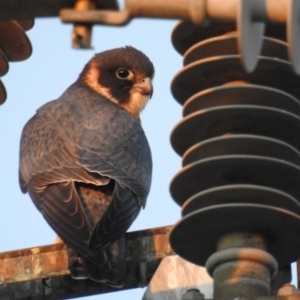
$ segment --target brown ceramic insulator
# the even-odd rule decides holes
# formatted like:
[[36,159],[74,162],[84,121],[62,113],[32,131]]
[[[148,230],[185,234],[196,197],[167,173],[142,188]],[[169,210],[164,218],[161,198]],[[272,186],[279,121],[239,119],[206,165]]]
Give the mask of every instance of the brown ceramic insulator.
[[9,61],[21,61],[26,59],[32,54],[32,49],[30,41],[22,28],[17,21],[13,20],[9,20],[7,21],[0,21],[0,47],[5,55]]

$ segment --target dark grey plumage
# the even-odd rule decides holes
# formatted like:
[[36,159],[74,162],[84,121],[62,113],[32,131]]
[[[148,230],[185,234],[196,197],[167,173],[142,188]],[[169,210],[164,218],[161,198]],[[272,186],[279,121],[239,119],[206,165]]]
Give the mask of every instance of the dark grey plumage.
[[[28,192],[37,208],[51,226],[69,247],[69,265],[72,276],[76,278],[88,278],[118,286],[123,284],[126,268],[125,259],[126,251],[124,243],[124,234],[145,204],[150,189],[152,166],[150,149],[139,120],[139,113],[152,93],[151,80],[154,74],[153,65],[145,55],[131,46],[108,51],[98,54],[86,65],[78,80],[65,91],[61,97],[42,106],[24,127],[21,139],[20,154],[20,183],[23,193]],[[128,70],[129,76],[123,78],[127,73],[123,69]]]

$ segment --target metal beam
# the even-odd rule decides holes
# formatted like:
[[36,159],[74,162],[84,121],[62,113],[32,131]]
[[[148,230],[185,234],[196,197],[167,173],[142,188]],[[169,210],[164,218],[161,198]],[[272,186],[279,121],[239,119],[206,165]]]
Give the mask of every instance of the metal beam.
[[171,226],[163,227],[126,233],[128,273],[125,286],[120,289],[113,288],[90,280],[76,280],[72,279],[67,268],[67,254],[65,245],[60,243],[51,245],[0,253],[0,300],[39,299],[67,299],[129,289],[146,286],[149,282],[163,257],[175,254],[169,244],[169,234]]
[[[77,0],[21,0],[0,0],[0,20],[17,19],[41,17],[57,17],[61,8],[72,8]],[[117,0],[95,0],[96,8],[101,9],[117,10],[119,8]]]

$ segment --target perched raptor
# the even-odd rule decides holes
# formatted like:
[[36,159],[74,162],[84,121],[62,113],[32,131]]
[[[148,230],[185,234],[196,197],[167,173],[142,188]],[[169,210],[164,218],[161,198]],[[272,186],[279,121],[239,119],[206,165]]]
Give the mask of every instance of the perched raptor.
[[19,176],[21,189],[24,193],[28,192],[35,205],[50,225],[68,247],[70,273],[75,279],[88,278],[116,286],[122,286],[126,272],[124,234],[145,205],[151,182],[152,164],[150,148],[140,123],[139,115],[153,92],[151,80],[154,74],[153,64],[143,53],[132,47],[126,47],[109,50],[96,55],[87,63],[77,81],[73,84],[57,99],[43,105],[24,127],[21,139]]

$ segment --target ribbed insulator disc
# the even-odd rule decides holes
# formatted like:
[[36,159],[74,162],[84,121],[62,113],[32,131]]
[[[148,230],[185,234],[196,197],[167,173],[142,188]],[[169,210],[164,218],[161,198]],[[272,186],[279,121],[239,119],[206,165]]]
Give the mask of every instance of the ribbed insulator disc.
[[283,60],[266,57],[260,57],[258,65],[254,72],[250,73],[246,73],[241,66],[239,55],[229,55],[225,56],[215,57],[201,60],[190,64],[183,68],[174,78],[171,85],[171,90],[174,97],[178,102],[182,104],[189,98],[200,91],[222,85],[231,82],[245,82],[277,88],[287,92],[299,99],[300,97],[300,77],[295,75],[292,70],[290,63]]
[[9,66],[8,61],[5,55],[1,50],[1,47],[0,49],[0,77],[4,76],[8,71],[9,70]]
[[197,162],[199,160],[217,156],[230,155],[249,155],[262,156],[274,158],[287,161],[300,166],[300,153],[293,147],[281,141],[261,136],[247,135],[231,135],[229,136],[222,136],[206,140],[191,147],[184,154],[182,163],[184,167],[189,164]]
[[197,210],[216,205],[225,204],[244,203],[265,205],[282,208],[300,214],[300,204],[296,199],[284,192],[274,189],[261,186],[249,185],[227,185],[206,190],[195,195],[185,202],[182,208],[182,215],[183,217]]
[[300,118],[296,115],[276,109],[261,106],[232,105],[228,106],[221,106],[208,109],[197,112],[186,117],[180,122],[176,126],[173,130],[171,136],[171,143],[174,149],[179,155],[183,155],[189,148],[198,143],[210,138],[226,135],[239,134],[248,134],[265,136],[281,140],[293,146],[298,150],[300,149]]
[[295,75],[287,58],[287,43],[277,40],[285,37],[285,28],[276,24],[266,25],[266,36],[263,41],[263,47],[256,69],[251,73],[246,73],[241,64],[241,58],[238,54],[236,24],[210,21],[200,26],[195,26],[191,22],[185,21],[178,24],[172,35],[172,42],[177,51],[184,55],[184,68],[174,77],[171,88],[174,97],[183,107],[184,118],[174,129],[171,135],[171,142],[175,151],[183,157],[183,169],[175,175],[170,186],[170,191],[173,198],[182,208],[183,219],[173,228],[170,237],[171,246],[182,257],[198,265],[204,265],[209,256],[215,252],[219,238],[230,232],[256,232],[264,235],[270,253],[273,254],[281,267],[299,258],[300,212],[300,76]]
[[[180,21],[173,30],[172,35],[172,43],[174,47],[179,53],[183,55],[188,49],[196,43],[203,40],[214,37],[227,34],[236,31],[236,25],[232,22],[221,22],[212,20],[205,23],[201,26],[194,25],[191,21]],[[266,24],[265,33],[266,36],[286,41],[286,29],[284,25],[280,23]]]
[[24,31],[28,31],[28,30],[32,29],[32,28],[34,25],[34,19],[19,19],[17,20],[16,20],[18,24],[22,27]]
[[223,23],[212,21],[202,26],[196,26],[190,21],[180,21],[173,30],[172,37],[171,37],[174,48],[181,54],[184,54],[187,49],[188,49],[196,43],[202,40],[216,36],[222,35],[232,31],[236,31],[236,26],[233,22]]
[[230,232],[242,231],[251,233],[258,232],[264,235],[268,246],[268,250],[276,259],[280,267],[299,259],[300,238],[300,217],[290,211],[271,206],[254,204],[225,204],[223,205],[217,205],[195,211],[185,217],[175,225],[170,235],[170,243],[175,252],[185,259],[199,265],[204,265],[209,256],[217,250],[216,247],[219,238]]
[[212,107],[226,105],[232,105],[236,104],[241,105],[257,105],[271,107],[280,109],[291,112],[300,116],[300,103],[296,98],[289,94],[277,89],[273,88],[250,84],[229,84],[231,85],[220,86],[200,92],[194,95],[185,102],[183,109],[183,115],[185,116],[200,110]]
[[[196,44],[186,51],[184,55],[184,65],[186,65],[195,62],[195,61],[211,57],[218,56],[230,55],[234,54],[238,55],[238,49],[237,45],[238,35],[224,35],[218,37],[210,38]],[[264,37],[262,47],[261,56],[276,57],[284,60],[288,60],[287,51],[287,43],[280,40],[266,37]]]
[[19,61],[27,59],[32,53],[32,49],[30,41],[25,33],[23,29],[18,23],[17,21],[11,20],[6,21],[0,21],[0,47],[9,61]]
[[[0,76],[4,75],[8,72],[9,66],[8,61],[19,61],[27,59],[32,53],[32,49],[30,41],[24,31],[24,30],[28,30],[33,26],[34,22],[33,20],[22,20],[18,21],[12,20],[7,20],[3,21],[0,21]],[[5,88],[2,82],[0,80],[0,105],[4,103],[7,96]]]
[[4,86],[1,80],[0,81],[0,105],[4,103],[5,101],[7,96],[5,87]]
[[228,185],[237,184],[246,184],[264,186],[280,190],[289,194],[300,201],[300,191],[299,187],[300,177],[300,167],[282,160],[264,157],[244,155],[229,155],[227,156],[215,157],[201,160],[195,163],[187,165],[177,173],[171,182],[170,191],[173,199],[181,206],[192,196],[207,189]]

